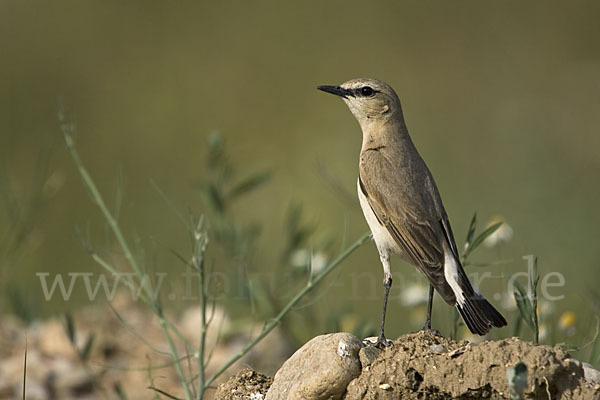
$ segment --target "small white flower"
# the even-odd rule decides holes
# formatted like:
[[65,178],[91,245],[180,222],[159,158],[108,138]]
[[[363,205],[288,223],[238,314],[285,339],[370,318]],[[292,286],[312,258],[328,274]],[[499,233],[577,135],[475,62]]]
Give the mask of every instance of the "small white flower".
[[539,341],[543,341],[542,342],[548,338],[549,336],[549,330],[546,324],[543,323],[539,325]]
[[328,258],[326,254],[322,252],[316,252],[318,253],[313,253],[311,259],[311,268],[312,274],[317,274],[323,270],[327,265],[328,261]]
[[541,319],[543,319],[554,313],[555,308],[555,304],[552,302],[541,299],[538,302],[538,314]]
[[301,268],[310,267],[311,276],[317,274],[323,270],[327,266],[328,260],[327,255],[323,252],[313,252],[308,249],[298,249],[291,254],[290,258],[290,262],[294,267]]
[[413,306],[426,303],[428,300],[428,287],[418,283],[413,283],[408,285],[402,290],[401,299],[401,303],[405,306]]
[[302,268],[306,266],[310,259],[310,252],[306,249],[298,249],[293,252],[290,257],[290,261],[291,265],[295,267]]
[[492,217],[488,223],[487,228],[502,221],[502,225],[493,233],[487,237],[484,241],[485,246],[490,248],[500,244],[509,242],[513,236],[513,229],[506,222],[501,216]]
[[512,311],[517,309],[517,305],[514,296],[510,295],[503,295],[501,301],[501,307],[503,310]]

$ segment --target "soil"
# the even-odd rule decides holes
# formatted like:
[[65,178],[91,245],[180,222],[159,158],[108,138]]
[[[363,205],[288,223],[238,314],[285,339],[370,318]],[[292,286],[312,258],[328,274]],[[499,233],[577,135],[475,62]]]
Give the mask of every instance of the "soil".
[[[24,373],[24,355],[27,348],[26,395],[27,400],[70,399],[92,399],[122,398],[115,393],[117,387],[128,400],[144,400],[155,397],[156,392],[148,387],[154,387],[176,398],[184,398],[181,382],[167,355],[169,349],[156,316],[137,302],[132,301],[128,292],[118,293],[112,303],[115,313],[107,312],[104,305],[83,307],[73,315],[75,326],[75,345],[69,340],[63,319],[55,318],[35,321],[29,324],[10,316],[3,316],[0,322],[0,400],[21,399]],[[210,376],[242,349],[261,327],[234,325],[225,311],[217,306],[212,312],[212,323],[207,332],[206,345],[210,352],[210,360],[205,369],[206,377]],[[280,329],[276,328],[227,371],[233,375],[249,364],[268,374],[274,374],[294,350]],[[197,349],[199,345],[199,328],[202,315],[202,307],[192,307],[179,313],[168,314],[168,318],[178,327],[181,334]],[[260,386],[257,373],[248,375],[242,374],[237,377],[250,382],[240,388],[257,386],[257,393],[268,388],[272,381],[266,378]],[[74,348],[83,349],[91,336],[93,340],[86,361],[82,361]],[[217,385],[227,380],[223,374],[216,379],[205,395],[206,400],[212,399]],[[196,361],[183,363],[188,376],[196,376]],[[187,353],[181,341],[176,341],[177,351],[182,355]]]
[[[118,296],[112,305],[127,323],[101,308],[84,308],[75,315],[78,348],[83,348],[88,338],[93,334],[95,339],[85,368],[65,332],[64,321],[54,319],[26,324],[13,318],[4,317],[0,326],[0,399],[22,398],[24,352],[27,347],[27,398],[32,400],[54,398],[105,398],[113,387],[120,386],[129,400],[145,399],[155,396],[148,386],[156,387],[179,398],[183,397],[180,382],[173,368],[157,369],[150,374],[144,367],[166,364],[168,358],[153,349],[167,350],[163,335],[155,316],[128,300],[128,296]],[[343,394],[345,400],[364,399],[444,399],[507,398],[507,369],[522,361],[528,367],[528,378],[525,396],[530,399],[600,399],[600,372],[587,370],[590,383],[584,379],[583,365],[559,348],[533,344],[516,338],[472,344],[465,341],[454,341],[425,331],[399,337],[391,347],[381,350],[368,346],[353,354],[359,367]],[[272,375],[292,353],[284,334],[275,330],[228,371],[233,374],[244,366],[251,365],[261,372]],[[255,332],[238,333],[225,335],[216,343],[222,328],[225,333],[231,322],[223,311],[216,310],[214,331],[208,331],[207,342],[213,356],[205,371],[209,376],[242,349]],[[247,368],[233,376],[217,390],[209,389],[205,398],[262,400],[272,383],[271,379]],[[185,337],[196,346],[201,309],[194,308],[172,318]],[[226,380],[224,376],[214,382],[214,386]],[[180,354],[185,353],[185,348],[178,348]],[[336,344],[333,355],[339,350]],[[194,375],[194,365],[189,374]]]
[[248,368],[242,370],[232,377],[225,383],[220,385],[215,395],[215,399],[240,400],[262,400],[273,381],[273,379],[258,373]]
[[[422,331],[417,333],[405,335],[396,340],[393,345],[381,351],[369,346],[361,350],[362,373],[349,384],[343,397],[344,400],[366,399],[504,399],[509,397],[506,373],[507,369],[520,362],[524,363],[528,370],[528,384],[524,392],[526,399],[600,399],[600,385],[588,383],[585,379],[581,363],[560,348],[533,344],[516,338],[472,344],[466,341],[456,341],[436,335],[430,332]],[[214,399],[262,399],[259,394],[266,395],[267,387],[266,378],[250,370],[244,370],[220,387]],[[258,388],[253,397],[234,397],[248,388]],[[258,376],[261,380],[261,385],[255,384]]]

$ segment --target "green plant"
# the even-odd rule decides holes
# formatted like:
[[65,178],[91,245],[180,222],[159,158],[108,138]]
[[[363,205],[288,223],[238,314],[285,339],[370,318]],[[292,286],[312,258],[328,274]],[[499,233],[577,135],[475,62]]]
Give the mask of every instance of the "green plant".
[[461,260],[463,266],[469,266],[469,258],[476,249],[490,236],[498,230],[501,226],[503,222],[498,222],[491,225],[482,231],[479,235],[475,236],[476,231],[477,227],[477,213],[474,213],[468,228],[463,253]]
[[26,322],[30,322],[40,315],[41,303],[34,293],[29,292],[25,297],[22,290],[16,286],[13,278],[17,268],[32,251],[32,244],[37,240],[30,240],[38,235],[37,230],[37,225],[53,197],[62,185],[62,179],[59,173],[53,175],[49,166],[54,149],[54,143],[42,137],[40,149],[35,157],[35,163],[34,174],[25,185],[21,182],[14,183],[14,178],[9,172],[8,157],[0,157],[0,225],[2,229],[0,233],[0,291],[3,295],[0,301],[7,301],[11,311]]
[[78,358],[82,367],[85,371],[91,382],[94,388],[105,395],[107,395],[107,392],[101,383],[101,379],[102,371],[96,372],[90,367],[90,357],[95,338],[95,333],[90,333],[85,339],[81,347],[78,343],[78,333],[76,329],[75,321],[70,313],[66,313],[64,325],[66,335]]
[[[466,268],[467,266],[472,265],[470,262],[470,258],[474,253],[487,238],[499,229],[502,224],[502,222],[495,223],[485,229],[476,236],[477,226],[477,213],[475,213],[471,219],[467,233],[462,255],[461,260],[462,265]],[[455,308],[453,314],[452,326],[450,336],[455,339],[458,337],[458,329],[462,321],[457,310]],[[489,264],[478,264],[478,266],[485,266]]]
[[88,335],[84,343],[83,347],[79,347],[77,343],[77,335],[74,321],[71,314],[68,312],[65,316],[65,328],[68,338],[70,342],[73,346],[80,360],[84,363],[88,361],[93,344],[96,336],[92,333]]
[[514,293],[514,297],[518,308],[520,317],[530,328],[533,332],[534,336],[534,343],[539,344],[539,329],[537,303],[537,288],[539,277],[537,270],[537,257],[530,256],[532,257],[530,261],[532,264],[528,281],[528,288],[526,291],[518,281],[514,281],[516,289]]
[[[316,258],[321,260],[329,258],[330,248],[334,241],[328,234],[316,238],[317,223],[307,222],[301,204],[291,203],[281,224],[283,242],[276,246],[270,242],[267,247],[258,240],[265,222],[253,220],[247,221],[238,216],[238,210],[246,208],[245,199],[268,184],[273,174],[269,169],[249,173],[236,166],[227,150],[226,141],[219,133],[213,132],[207,136],[205,158],[205,170],[198,185],[207,231],[211,238],[211,260],[217,252],[218,267],[213,267],[226,274],[231,281],[231,287],[236,287],[236,297],[245,301],[221,301],[220,305],[226,307],[229,313],[247,319],[251,316],[255,322],[270,317],[285,305],[288,294],[301,289],[302,283],[322,267],[324,262],[314,265],[312,261]],[[307,323],[296,323],[298,316],[289,314],[278,325],[285,333],[288,340],[299,346],[323,328],[322,324],[311,320],[315,316],[307,312],[300,317]],[[270,270],[283,271],[278,275],[288,277],[282,284],[275,285],[264,278],[264,265],[274,265],[278,265]]]
[[594,291],[591,291],[590,294],[594,308],[596,316],[596,334],[593,341],[588,359],[589,363],[597,366],[598,367],[600,363],[600,336],[598,331],[598,327],[600,322],[600,317],[598,316],[600,313],[600,295]]
[[28,348],[27,343],[27,338],[25,344],[25,345],[23,369],[23,375],[22,396],[22,400],[26,400],[26,391],[27,371],[27,352]]
[[[67,121],[62,111],[59,115],[61,127],[67,148],[94,202],[100,210],[119,246],[130,269],[135,273],[136,279],[122,281],[132,289],[140,291],[140,298],[144,303],[157,317],[168,347],[172,365],[175,369],[183,390],[186,400],[202,399],[207,388],[224,372],[251,349],[280,323],[287,313],[303,298],[310,292],[335,268],[347,257],[370,238],[369,234],[364,235],[344,250],[318,273],[308,275],[306,284],[288,301],[274,317],[269,319],[259,334],[251,340],[234,356],[209,377],[205,376],[206,357],[205,336],[210,322],[206,313],[209,306],[207,288],[204,280],[206,271],[205,254],[208,242],[208,237],[202,218],[192,216],[188,227],[192,240],[192,256],[188,259],[175,253],[187,265],[199,272],[200,278],[202,316],[200,345],[197,349],[183,336],[179,330],[166,316],[159,300],[153,293],[145,275],[145,271],[137,260],[114,215],[109,209],[93,179],[81,160],[74,141],[74,125]],[[220,236],[222,241],[233,249],[238,249],[240,235],[238,230],[232,228],[225,217],[216,222],[216,235]],[[224,216],[225,202],[220,194],[225,186],[209,185],[205,192],[218,215]],[[265,179],[256,177],[236,186],[227,192],[235,196],[256,186]],[[93,260],[110,273],[116,273],[115,266],[101,256],[90,246],[86,246]],[[191,357],[196,358],[198,371],[196,377],[186,373],[182,363]],[[74,338],[75,333],[73,321],[67,318],[67,333]],[[87,357],[93,340],[90,336],[87,341],[88,345],[81,349],[81,355]],[[187,355],[180,355],[175,342],[180,341],[185,349]],[[151,386],[154,391],[171,398],[177,398],[157,387]],[[230,172],[224,163],[225,168],[221,168],[220,173],[225,182]],[[222,153],[216,152],[216,156],[222,157]]]

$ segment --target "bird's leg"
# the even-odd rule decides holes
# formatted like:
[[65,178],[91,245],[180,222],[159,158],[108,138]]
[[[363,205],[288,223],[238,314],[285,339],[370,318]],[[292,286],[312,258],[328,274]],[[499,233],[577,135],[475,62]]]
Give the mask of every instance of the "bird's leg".
[[393,343],[386,339],[384,333],[384,329],[386,312],[387,304],[389,293],[392,283],[392,278],[391,271],[388,254],[380,254],[381,261],[383,265],[384,271],[384,290],[385,288],[383,306],[380,329],[379,335],[375,346],[380,347],[385,347],[389,346]]
[[384,285],[385,292],[384,293],[384,300],[381,321],[380,330],[378,338],[375,344],[377,347],[382,346],[386,347],[391,345],[391,341],[390,341],[385,338],[384,331],[385,320],[387,303],[390,289],[391,288],[392,280],[391,276],[385,278]]
[[428,305],[427,306],[426,320],[424,325],[422,330],[431,331],[431,319],[432,307],[434,292],[434,288],[432,284],[430,284],[429,287]]
[[431,329],[431,320],[432,308],[434,293],[434,288],[432,284],[430,284],[429,287],[429,292],[427,309],[426,320],[422,330],[432,333],[434,335],[438,336],[440,335],[439,331]]

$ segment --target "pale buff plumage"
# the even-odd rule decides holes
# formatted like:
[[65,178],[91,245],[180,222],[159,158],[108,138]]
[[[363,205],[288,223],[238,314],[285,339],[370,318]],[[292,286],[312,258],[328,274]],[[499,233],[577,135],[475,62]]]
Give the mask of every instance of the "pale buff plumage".
[[[399,99],[393,89],[384,82],[372,79],[354,79],[337,86],[320,86],[319,89],[342,97],[349,108],[360,124],[363,135],[357,186],[360,203],[379,252],[384,271],[385,296],[379,343],[386,344],[383,334],[387,296],[391,285],[390,254],[396,254],[415,266],[427,277],[431,284],[449,305],[456,305],[466,324],[472,332],[482,335],[486,333],[494,326],[506,326],[506,321],[471,285],[460,263],[457,249],[448,218],[435,182],[428,168],[416,149],[407,131]],[[430,328],[431,299],[433,294],[431,289],[426,329]]]

